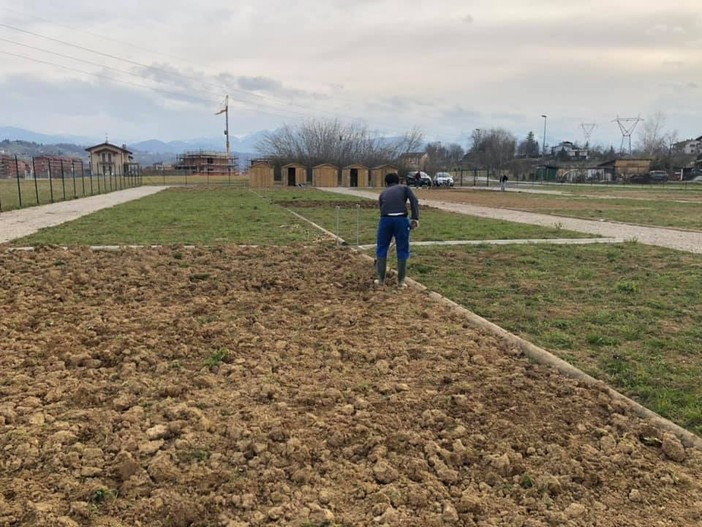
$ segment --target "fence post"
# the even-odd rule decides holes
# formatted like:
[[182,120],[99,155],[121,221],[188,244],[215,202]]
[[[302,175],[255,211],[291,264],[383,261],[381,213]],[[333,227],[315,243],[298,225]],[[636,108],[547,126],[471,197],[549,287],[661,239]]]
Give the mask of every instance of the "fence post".
[[71,165],[72,178],[73,182],[74,198],[75,200],[77,197],[77,193],[75,177],[75,172],[73,163],[73,159]]
[[48,157],[47,160],[47,165],[48,169],[47,172],[49,181],[50,191],[50,199],[51,203],[54,203],[53,185],[52,178],[51,165],[51,161]]
[[21,189],[18,159],[17,155],[15,155],[15,166],[17,178],[17,184],[19,203],[19,207],[22,208],[22,200]]
[[[94,195],[93,188],[93,178],[92,169],[92,165],[91,163],[90,172],[90,190],[91,196]],[[84,166],[82,160],[81,163],[82,169],[84,172]]]
[[360,245],[360,208],[361,206],[359,202],[356,206],[356,246],[359,247]]
[[37,178],[35,162],[35,158],[33,156],[32,158],[32,169],[33,173],[35,190],[37,205],[40,205],[39,196]]
[[336,205],[336,242],[337,248],[339,245],[339,239],[340,219],[340,206]]
[[63,159],[60,160],[61,170],[62,189],[63,193],[63,200],[66,201],[66,197],[65,180],[65,173]]
[[83,164],[82,160],[80,160],[81,168],[81,172],[82,192],[84,198],[86,194],[85,189],[85,184],[83,168]]

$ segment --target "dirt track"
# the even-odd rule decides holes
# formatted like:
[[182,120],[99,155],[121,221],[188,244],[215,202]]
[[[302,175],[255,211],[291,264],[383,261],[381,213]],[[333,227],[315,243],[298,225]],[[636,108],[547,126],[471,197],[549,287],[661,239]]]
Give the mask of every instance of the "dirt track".
[[702,456],[632,415],[603,390],[579,384],[522,358],[517,350],[470,327],[463,317],[414,290],[370,290],[371,270],[363,258],[346,250],[293,248],[152,249],[107,253],[82,249],[0,253],[0,453],[0,526],[214,526],[302,525],[473,526],[693,526],[702,523]]

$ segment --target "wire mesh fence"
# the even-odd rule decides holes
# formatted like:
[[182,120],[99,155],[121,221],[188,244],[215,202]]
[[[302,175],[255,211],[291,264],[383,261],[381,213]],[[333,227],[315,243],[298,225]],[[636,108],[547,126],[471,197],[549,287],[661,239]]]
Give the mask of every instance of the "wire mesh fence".
[[142,184],[142,177],[137,171],[124,174],[92,174],[85,166],[82,160],[37,158],[32,158],[31,162],[21,160],[16,156],[4,156],[0,168],[0,212],[75,199],[124,189]]
[[193,185],[228,185],[240,187],[248,187],[248,176],[234,172],[222,174],[196,174],[189,171],[144,171],[131,165],[118,173],[108,172],[94,174],[81,159],[66,159],[46,156],[22,159],[17,156],[3,155],[0,161],[0,213],[16,209],[48,204],[102,194],[142,185],[188,186]]

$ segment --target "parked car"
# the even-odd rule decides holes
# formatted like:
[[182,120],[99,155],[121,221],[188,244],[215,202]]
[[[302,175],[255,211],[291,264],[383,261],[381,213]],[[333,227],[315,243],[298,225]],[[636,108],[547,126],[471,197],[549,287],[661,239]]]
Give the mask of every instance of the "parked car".
[[660,170],[654,170],[649,172],[650,183],[657,183],[669,181],[669,177],[666,171]]
[[442,186],[449,187],[454,187],[454,182],[453,177],[447,172],[437,172],[434,177],[433,184],[438,187]]
[[423,172],[412,171],[407,174],[405,179],[408,186],[423,187],[432,187],[432,179],[427,173]]
[[628,180],[629,183],[633,183],[642,184],[650,183],[650,176],[647,174],[635,174],[631,176],[630,176]]

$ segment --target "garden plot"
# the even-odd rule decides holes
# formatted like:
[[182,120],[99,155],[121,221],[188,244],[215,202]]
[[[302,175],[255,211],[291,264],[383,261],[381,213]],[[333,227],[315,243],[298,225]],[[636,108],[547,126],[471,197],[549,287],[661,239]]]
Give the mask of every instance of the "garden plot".
[[80,249],[0,253],[0,525],[65,526],[246,526],[269,525],[507,526],[586,525],[610,526],[695,525],[702,521],[702,455],[634,415],[602,389],[566,379],[549,368],[532,363],[494,337],[470,327],[462,315],[415,290],[372,289],[372,267],[349,249],[283,247],[159,248],[106,253]]

